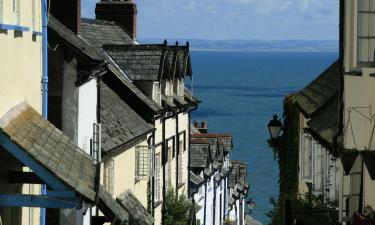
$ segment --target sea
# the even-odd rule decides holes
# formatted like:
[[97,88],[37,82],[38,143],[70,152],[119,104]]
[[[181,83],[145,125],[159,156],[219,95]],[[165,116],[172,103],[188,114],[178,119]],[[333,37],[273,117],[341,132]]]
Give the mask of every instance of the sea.
[[228,51],[196,51],[191,52],[193,76],[190,82],[190,88],[193,92],[202,102],[197,110],[193,113],[192,120],[207,121],[208,131],[212,133],[232,133],[234,140],[234,148],[231,154],[231,159],[247,161],[248,165],[248,181],[250,185],[249,197],[255,201],[255,206],[251,216],[263,224],[269,224],[270,219],[265,215],[273,207],[268,200],[272,197],[278,197],[278,184],[279,176],[278,164],[274,159],[273,154],[266,141],[270,137],[266,125],[275,113],[282,117],[283,98],[289,93],[296,92],[305,86],[337,59],[339,53],[333,52],[250,52]]

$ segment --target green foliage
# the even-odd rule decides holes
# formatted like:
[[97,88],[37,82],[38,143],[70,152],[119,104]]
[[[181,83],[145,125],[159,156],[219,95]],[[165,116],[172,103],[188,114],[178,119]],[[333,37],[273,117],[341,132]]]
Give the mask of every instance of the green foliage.
[[171,188],[166,192],[165,207],[164,224],[167,225],[187,225],[189,221],[190,213],[194,206],[194,205],[186,196],[182,194],[178,196],[175,191]]
[[292,204],[293,211],[297,212],[293,217],[298,220],[304,221],[304,225],[319,225],[324,224],[335,225],[339,225],[339,221],[338,214],[336,210],[336,206],[337,204],[326,199],[326,200],[321,196],[315,196],[311,194],[307,194],[296,197]]
[[296,199],[298,192],[298,180],[299,150],[299,112],[293,101],[294,95],[289,95],[284,99],[283,130],[283,134],[279,139],[269,142],[270,146],[273,150],[275,159],[278,161],[279,167],[279,198],[278,200],[271,198],[270,203],[274,205],[274,209],[265,214],[271,218],[271,224],[276,225],[282,225],[284,220],[283,210],[284,212],[284,205],[279,203],[285,201],[285,199]]

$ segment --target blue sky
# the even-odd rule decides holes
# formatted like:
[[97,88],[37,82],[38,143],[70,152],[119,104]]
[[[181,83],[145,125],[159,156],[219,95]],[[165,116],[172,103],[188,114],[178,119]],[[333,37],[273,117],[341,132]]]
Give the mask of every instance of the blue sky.
[[[175,38],[194,39],[212,39],[216,40],[235,39],[287,40],[292,39],[315,40],[334,40],[338,39],[338,22],[339,0],[135,0],[138,6],[138,39],[145,39],[155,38],[162,39],[166,38],[171,39]],[[82,0],[82,16],[93,18],[94,14],[95,4],[98,0]]]

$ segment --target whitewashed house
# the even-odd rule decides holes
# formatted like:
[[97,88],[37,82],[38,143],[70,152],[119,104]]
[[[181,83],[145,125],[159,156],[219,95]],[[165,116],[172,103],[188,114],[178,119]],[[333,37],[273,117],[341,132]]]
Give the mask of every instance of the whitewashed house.
[[338,100],[340,73],[339,61],[336,61],[307,86],[297,93],[294,100],[300,112],[299,135],[299,194],[311,193],[316,196],[320,196],[325,200],[329,200],[338,204],[341,182],[342,170],[339,158],[339,152],[337,148],[337,139],[339,128],[339,104]]
[[[232,136],[228,134],[216,134],[206,133],[207,131],[206,125],[203,121],[200,126],[196,121],[190,137],[190,182],[189,195],[198,206],[200,206],[198,211],[196,212],[195,219],[198,224],[222,224],[229,215],[229,210],[231,206],[229,203],[230,199],[229,176],[231,168],[231,164],[229,160],[232,147]],[[239,212],[238,216],[245,217]],[[238,218],[235,216],[234,220]]]
[[[97,206],[89,205],[82,210],[61,210],[47,209],[47,224],[97,224],[106,222],[123,221],[141,221],[146,224],[153,224],[153,219],[146,210],[147,201],[143,199],[138,200],[134,195],[141,193],[140,198],[147,189],[148,173],[145,182],[140,181],[138,186],[128,184],[134,181],[136,166],[120,162],[127,156],[131,162],[136,162],[136,145],[141,144],[145,145],[148,153],[147,134],[152,133],[153,127],[142,119],[121,97],[114,86],[109,87],[108,79],[115,77],[111,71],[105,59],[105,55],[90,46],[83,40],[56,19],[50,14],[49,24],[50,36],[49,44],[55,47],[50,52],[49,110],[51,114],[50,121],[58,127],[89,155],[97,159],[99,166],[96,172],[101,177],[96,180],[101,183],[97,188]],[[129,171],[129,176],[123,176],[124,171]],[[119,178],[114,182],[115,177]],[[134,215],[144,215],[139,217]]]
[[[147,168],[149,169],[149,178],[146,183],[151,191],[147,197],[147,190],[138,198],[146,200],[148,209],[152,212],[155,219],[155,224],[161,224],[164,207],[163,200],[169,187],[173,188],[180,193],[187,195],[189,138],[189,130],[190,112],[196,108],[199,102],[189,91],[185,89],[184,79],[192,74],[189,45],[181,46],[177,43],[168,47],[167,43],[153,45],[140,45],[136,40],[136,6],[133,1],[102,1],[97,3],[96,10],[96,19],[82,19],[81,28],[81,37],[92,47],[101,52],[109,63],[108,68],[113,75],[109,82],[123,98],[130,107],[155,129],[147,137],[147,143],[149,151]],[[122,82],[123,88],[116,84]]]

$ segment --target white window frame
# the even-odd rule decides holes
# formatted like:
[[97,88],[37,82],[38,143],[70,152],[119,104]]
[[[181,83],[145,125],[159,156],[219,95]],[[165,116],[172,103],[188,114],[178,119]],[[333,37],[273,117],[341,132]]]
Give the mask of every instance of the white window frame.
[[161,186],[161,160],[160,153],[156,153],[158,154],[155,154],[155,164],[154,162],[155,168],[155,173],[154,178],[155,186],[155,190],[154,195],[155,193],[154,199],[155,197],[155,202],[157,202],[161,200],[161,192],[160,194]]
[[[302,137],[302,159],[301,161],[302,165],[301,170],[302,168],[302,180],[305,182],[312,183],[313,181],[313,157],[312,152],[313,154],[312,143],[312,139],[310,135],[305,133]],[[309,175],[306,175],[306,170],[308,166],[309,168]],[[308,146],[306,145],[307,143],[306,144],[307,139],[309,141]],[[306,153],[309,153],[309,155],[306,155]]]
[[113,159],[109,159],[104,162],[104,178],[103,183],[106,190],[112,195],[113,195],[114,191],[114,161]]
[[0,24],[2,24],[4,20],[3,19],[3,8],[4,0],[0,0]]
[[184,96],[184,89],[185,89],[184,85],[183,78],[179,78],[178,81],[177,94],[180,96]]
[[153,100],[159,105],[161,105],[161,91],[160,82],[154,82],[153,85]]
[[375,0],[360,0],[357,4],[358,9],[357,14],[357,54],[357,63],[374,63],[375,39]]
[[16,25],[20,25],[21,23],[21,0],[14,0],[12,1],[13,5],[13,14],[14,24]]
[[36,0],[32,0],[32,31],[36,31]]
[[170,94],[170,84],[168,80],[167,79],[165,83],[165,87],[164,94],[167,96],[171,95]]
[[148,176],[149,168],[149,150],[148,146],[136,146],[135,153],[135,176],[138,178],[143,178]]
[[183,155],[183,143],[184,141],[180,139],[178,145],[179,143],[179,147],[178,162],[178,178],[179,184],[183,184],[185,181],[183,176],[184,168]]

